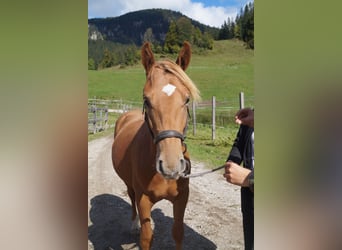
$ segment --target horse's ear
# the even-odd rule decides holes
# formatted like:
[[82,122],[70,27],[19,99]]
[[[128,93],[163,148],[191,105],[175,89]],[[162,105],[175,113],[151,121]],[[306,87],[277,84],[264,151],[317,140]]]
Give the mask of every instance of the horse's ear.
[[154,58],[154,56],[149,43],[147,42],[145,42],[142,47],[141,52],[142,63],[145,69],[146,75],[148,74],[148,73],[155,61]]
[[176,61],[176,65],[177,64],[185,71],[188,66],[190,62],[191,56],[191,47],[189,42],[185,41]]

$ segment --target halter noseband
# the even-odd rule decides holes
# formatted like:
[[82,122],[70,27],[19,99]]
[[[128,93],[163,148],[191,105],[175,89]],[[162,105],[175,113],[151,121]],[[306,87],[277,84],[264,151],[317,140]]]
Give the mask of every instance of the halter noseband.
[[178,131],[172,130],[164,130],[157,134],[157,136],[153,139],[155,144],[156,144],[160,141],[167,138],[172,138],[172,137],[181,139],[182,143],[183,142],[185,138],[183,134],[179,133]]

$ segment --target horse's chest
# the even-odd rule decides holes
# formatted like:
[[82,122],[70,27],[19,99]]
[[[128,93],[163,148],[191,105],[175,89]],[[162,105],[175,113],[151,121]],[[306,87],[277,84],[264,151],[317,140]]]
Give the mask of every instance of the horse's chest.
[[179,195],[179,193],[178,186],[176,181],[172,181],[164,180],[163,181],[158,183],[158,184],[152,182],[149,186],[148,189],[148,191],[150,195],[150,197],[153,197],[153,200],[157,200],[166,199],[171,200]]

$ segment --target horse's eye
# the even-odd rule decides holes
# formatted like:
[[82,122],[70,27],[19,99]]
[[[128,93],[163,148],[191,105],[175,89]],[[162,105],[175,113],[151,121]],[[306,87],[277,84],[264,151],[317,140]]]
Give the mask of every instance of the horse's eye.
[[150,102],[148,98],[146,97],[144,97],[144,104],[147,108],[151,108],[152,107]]
[[185,102],[185,104],[188,104],[190,100],[190,98],[188,96]]

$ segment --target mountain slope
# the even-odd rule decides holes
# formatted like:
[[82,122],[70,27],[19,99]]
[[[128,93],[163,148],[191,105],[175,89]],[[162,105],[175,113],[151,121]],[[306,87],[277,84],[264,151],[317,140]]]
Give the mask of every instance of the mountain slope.
[[147,29],[151,28],[154,36],[155,40],[162,44],[164,43],[166,34],[168,30],[171,21],[175,21],[182,17],[188,18],[194,26],[199,28],[203,32],[205,31],[209,33],[215,38],[218,36],[219,29],[202,24],[182,14],[182,13],[170,10],[160,9],[147,9],[128,13],[118,17],[88,19],[88,40],[108,40],[114,42],[125,44],[131,44],[133,43],[139,47],[144,41],[144,35]]

